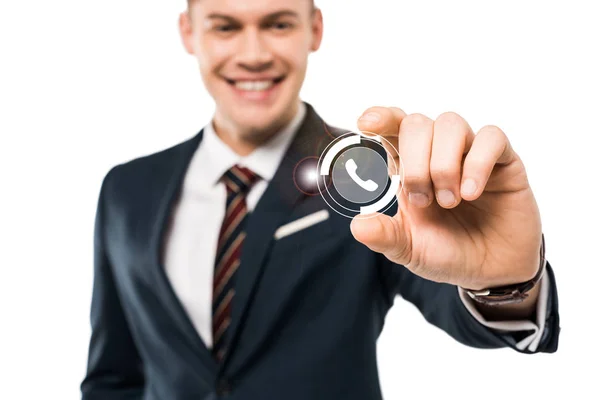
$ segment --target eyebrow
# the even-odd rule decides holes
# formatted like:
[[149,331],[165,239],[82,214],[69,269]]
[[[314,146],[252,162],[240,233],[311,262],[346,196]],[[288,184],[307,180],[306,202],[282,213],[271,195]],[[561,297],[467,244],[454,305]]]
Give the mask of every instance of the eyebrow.
[[[286,16],[298,18],[299,14],[291,10],[282,10],[267,15],[261,18],[261,21],[271,21]],[[223,19],[232,22],[238,22],[235,18],[228,15],[215,13],[212,13],[207,16],[207,19]]]

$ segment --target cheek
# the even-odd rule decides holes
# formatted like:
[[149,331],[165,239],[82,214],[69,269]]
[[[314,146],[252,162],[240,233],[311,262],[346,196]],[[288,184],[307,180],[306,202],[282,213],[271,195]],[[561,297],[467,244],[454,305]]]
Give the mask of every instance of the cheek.
[[301,37],[293,41],[282,41],[275,44],[274,49],[276,56],[296,72],[303,72],[306,68],[309,51],[306,42]]
[[220,42],[216,43],[212,40],[205,39],[200,42],[197,54],[200,65],[202,71],[208,73],[212,72],[216,70],[225,63],[232,53],[232,45],[227,43]]

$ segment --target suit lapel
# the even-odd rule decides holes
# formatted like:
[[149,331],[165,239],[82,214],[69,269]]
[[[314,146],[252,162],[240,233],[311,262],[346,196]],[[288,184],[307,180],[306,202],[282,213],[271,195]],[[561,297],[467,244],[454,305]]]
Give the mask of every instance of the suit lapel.
[[[305,103],[307,108],[306,116],[272,180],[249,218],[246,230],[247,234],[242,253],[241,265],[237,272],[236,283],[236,295],[233,304],[230,330],[231,346],[235,346],[243,324],[243,320],[252,299],[252,294],[263,270],[265,258],[273,242],[275,232],[287,219],[294,208],[305,196],[294,186],[293,173],[295,167],[303,158],[319,156],[323,145],[327,144],[332,137],[323,121],[316,113],[310,104]],[[169,281],[162,260],[165,235],[176,201],[179,196],[188,167],[195,152],[202,139],[202,130],[194,137],[171,150],[168,158],[156,168],[154,198],[160,199],[150,242],[153,256],[152,271],[157,281],[157,290],[165,300],[165,308],[172,316],[188,341],[197,351],[203,364],[208,370],[216,372],[219,367],[195,328]],[[232,352],[228,351],[225,356],[224,365]]]
[[199,335],[169,281],[162,260],[164,246],[164,238],[176,200],[178,199],[185,175],[193,155],[197,148],[202,138],[203,131],[200,131],[196,136],[171,150],[168,158],[156,168],[154,196],[160,200],[151,240],[151,246],[153,257],[152,262],[157,284],[157,292],[161,294],[165,302],[164,306],[180,328],[188,342],[196,349],[205,368],[216,373],[217,365],[209,349]]
[[[293,173],[295,166],[303,159],[310,156],[319,156],[318,148],[324,137],[328,139],[324,123],[309,104],[305,103],[307,108],[306,116],[272,180],[249,218],[246,228],[247,235],[243,246],[240,266],[236,274],[236,292],[232,307],[230,331],[230,345],[234,348],[241,332],[245,315],[252,300],[252,294],[261,275],[265,262],[265,258],[273,242],[274,235],[278,227],[285,223],[288,217],[294,208],[305,195],[300,192],[294,184]],[[232,352],[228,351],[223,363],[226,364]]]

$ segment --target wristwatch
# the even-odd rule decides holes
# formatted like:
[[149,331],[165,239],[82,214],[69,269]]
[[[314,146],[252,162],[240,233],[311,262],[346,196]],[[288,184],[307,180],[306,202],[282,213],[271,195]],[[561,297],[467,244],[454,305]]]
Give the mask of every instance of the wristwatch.
[[545,255],[545,240],[542,232],[542,239],[540,249],[540,264],[537,273],[531,280],[524,282],[510,285],[479,290],[463,289],[472,299],[482,304],[495,305],[517,303],[521,302],[529,296],[528,292],[540,281],[545,271],[546,260]]

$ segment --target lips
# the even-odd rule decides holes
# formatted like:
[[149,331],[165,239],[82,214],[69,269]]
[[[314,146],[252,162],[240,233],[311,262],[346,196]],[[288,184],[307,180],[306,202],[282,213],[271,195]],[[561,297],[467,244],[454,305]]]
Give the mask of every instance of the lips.
[[273,78],[258,78],[232,79],[226,78],[226,81],[237,89],[242,91],[251,92],[262,92],[267,91],[284,80],[285,76],[281,76]]
[[225,79],[235,96],[243,102],[250,102],[255,105],[271,105],[275,100],[280,92],[281,84],[285,79],[285,76],[276,76],[278,77],[264,76],[225,78]]

